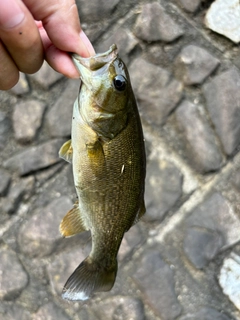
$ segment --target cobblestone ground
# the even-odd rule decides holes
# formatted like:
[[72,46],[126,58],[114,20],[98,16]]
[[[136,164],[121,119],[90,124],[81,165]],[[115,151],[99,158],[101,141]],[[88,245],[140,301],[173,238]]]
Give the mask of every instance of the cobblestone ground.
[[60,294],[64,283],[71,273],[89,252],[91,243],[89,233],[62,240],[58,230],[61,218],[71,207],[76,198],[70,165],[58,158],[58,149],[70,136],[72,105],[78,93],[79,82],[67,79],[58,74],[45,63],[39,72],[30,76],[22,74],[18,85],[8,92],[0,92],[0,135],[0,320],[34,319],[71,320],[173,320],[219,320],[240,319],[240,151],[240,59],[238,43],[240,39],[240,12],[238,0],[203,1],[199,0],[146,1],[126,0],[78,0],[82,24],[98,52],[107,50],[109,45],[116,42],[120,49],[120,54],[128,66],[141,113],[146,142],[147,160],[146,198],[147,212],[143,219],[126,234],[119,251],[119,270],[116,282],[111,292],[97,294],[88,302],[70,303],[62,300]]

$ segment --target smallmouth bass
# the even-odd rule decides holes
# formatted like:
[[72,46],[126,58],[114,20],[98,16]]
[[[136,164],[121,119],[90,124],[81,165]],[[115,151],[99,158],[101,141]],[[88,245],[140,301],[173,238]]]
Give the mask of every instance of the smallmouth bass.
[[114,284],[117,272],[117,256],[120,245],[125,232],[140,219],[145,212],[144,197],[144,188],[146,165],[144,141],[140,119],[128,72],[122,60],[118,57],[116,45],[112,45],[107,52],[88,58],[83,58],[75,54],[72,55],[73,60],[81,75],[81,83],[78,97],[74,104],[73,111],[71,140],[67,141],[60,149],[59,156],[72,164],[75,187],[79,199],[63,219],[60,225],[60,232],[65,238],[87,230],[91,230],[92,242],[92,249],[89,255],[76,269],[67,281],[63,289],[62,298],[70,300],[86,300],[95,292],[111,290]]

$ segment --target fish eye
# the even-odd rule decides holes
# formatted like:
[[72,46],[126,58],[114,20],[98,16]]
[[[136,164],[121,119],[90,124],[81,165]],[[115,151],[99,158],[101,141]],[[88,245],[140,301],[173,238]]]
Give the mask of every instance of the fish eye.
[[127,82],[125,78],[123,78],[125,77],[121,75],[117,75],[116,77],[115,75],[114,81],[113,79],[114,87],[119,91],[124,91],[126,87]]

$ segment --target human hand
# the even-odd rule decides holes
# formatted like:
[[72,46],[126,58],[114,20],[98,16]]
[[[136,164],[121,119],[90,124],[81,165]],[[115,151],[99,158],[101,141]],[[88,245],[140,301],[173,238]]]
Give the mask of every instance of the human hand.
[[74,52],[84,57],[92,56],[95,53],[90,41],[81,29],[77,8],[74,0],[43,0],[39,1],[33,0],[0,0],[0,90],[7,90],[14,86],[18,81],[19,77],[19,71],[26,73],[33,73],[39,70],[45,58],[52,68],[70,78],[76,78],[80,76],[67,52]]

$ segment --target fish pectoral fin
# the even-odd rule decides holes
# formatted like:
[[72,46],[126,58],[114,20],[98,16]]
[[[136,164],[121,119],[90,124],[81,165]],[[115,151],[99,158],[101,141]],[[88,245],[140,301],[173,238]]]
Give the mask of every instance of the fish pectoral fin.
[[85,226],[79,210],[78,202],[76,202],[71,210],[69,210],[62,220],[59,227],[60,231],[61,234],[65,237],[70,237],[87,230]]
[[59,157],[60,157],[66,161],[70,163],[72,163],[73,148],[72,147],[71,143],[71,139],[69,140],[63,144],[59,151]]
[[146,211],[144,199],[143,198],[141,205],[137,214],[133,223],[133,225],[137,223],[142,217],[145,213]]
[[62,298],[73,301],[83,300],[87,300],[91,297],[93,293],[101,291],[109,291],[113,287],[115,280],[117,272],[117,260],[115,260],[111,266],[107,268],[103,266],[101,260],[101,263],[93,261],[93,258],[87,257],[77,268],[69,278],[64,286],[62,294]]
[[105,165],[105,157],[102,145],[100,141],[98,140],[93,143],[90,143],[86,144],[87,152],[90,163],[91,168],[96,176],[98,177],[103,173],[103,169]]

